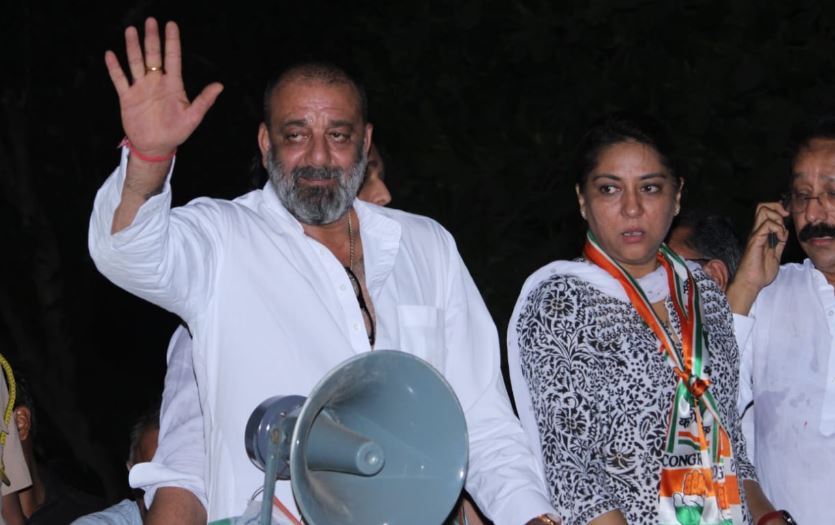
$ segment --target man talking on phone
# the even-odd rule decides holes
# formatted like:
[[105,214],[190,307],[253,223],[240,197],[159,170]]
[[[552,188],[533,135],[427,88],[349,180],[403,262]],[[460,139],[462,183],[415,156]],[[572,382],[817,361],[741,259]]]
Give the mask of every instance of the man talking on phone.
[[[762,488],[770,500],[780,509],[790,509],[799,524],[830,523],[832,487],[835,483],[835,288],[835,116],[826,116],[812,123],[797,135],[792,147],[790,189],[781,202],[760,203],[757,208],[754,226],[736,276],[728,290],[728,298],[735,315],[735,324],[741,353],[740,412],[753,401],[753,435],[746,435]],[[779,264],[789,234],[785,222],[793,224],[799,243],[808,258],[801,264]],[[777,510],[761,519],[758,525],[793,521],[785,510]]]

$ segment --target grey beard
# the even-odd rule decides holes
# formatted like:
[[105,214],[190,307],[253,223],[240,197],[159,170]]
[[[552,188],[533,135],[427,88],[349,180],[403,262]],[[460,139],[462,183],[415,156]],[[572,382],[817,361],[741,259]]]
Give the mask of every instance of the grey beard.
[[[344,215],[352,204],[363,181],[368,157],[359,148],[359,160],[345,173],[344,169],[333,167],[320,167],[304,166],[296,167],[288,174],[275,154],[275,148],[272,148],[267,160],[267,172],[281,202],[296,219],[305,224],[312,225],[320,225],[332,223]],[[311,187],[298,185],[301,177],[311,180],[321,180],[336,179],[336,185],[324,187]]]

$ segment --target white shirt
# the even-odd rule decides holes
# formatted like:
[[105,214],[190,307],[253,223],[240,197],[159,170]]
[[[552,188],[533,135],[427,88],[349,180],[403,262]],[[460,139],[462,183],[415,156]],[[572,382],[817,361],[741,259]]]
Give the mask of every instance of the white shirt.
[[208,508],[204,479],[206,472],[205,460],[206,456],[203,419],[193,361],[192,342],[187,330],[180,325],[174,333],[169,344],[167,354],[167,366],[160,415],[160,425],[157,448],[152,460],[134,465],[130,471],[129,480],[132,487],[144,489],[146,505],[149,509],[156,491],[160,487],[175,487],[184,488],[196,495],[204,507]]
[[[245,423],[254,408],[268,397],[284,394],[306,395],[328,370],[358,353],[370,350],[363,318],[345,270],[328,249],[303,233],[302,226],[280,203],[271,185],[231,201],[202,198],[172,210],[169,180],[163,192],[144,203],[130,227],[111,235],[112,214],[119,203],[128,156],[124,150],[121,165],[99,190],[91,220],[89,243],[95,264],[114,283],[181,316],[194,334],[194,365],[206,434],[208,517],[213,520],[240,514],[263,483],[263,473],[248,460],[243,445]],[[377,348],[399,349],[422,357],[442,372],[455,391],[467,417],[470,446],[467,488],[481,508],[498,524],[521,524],[542,513],[553,512],[547,498],[542,475],[510,406],[500,373],[497,331],[449,233],[427,218],[355,201],[363,247],[367,286],[377,314]],[[289,482],[279,482],[275,494],[296,513]]]
[[802,264],[789,264],[782,266],[774,282],[762,290],[747,317],[735,315],[735,327],[741,351],[740,411],[753,399],[753,434],[746,432],[746,440],[754,445],[753,459],[762,489],[776,508],[786,509],[801,523],[824,523],[831,515],[831,501],[835,484],[835,290],[808,259]]

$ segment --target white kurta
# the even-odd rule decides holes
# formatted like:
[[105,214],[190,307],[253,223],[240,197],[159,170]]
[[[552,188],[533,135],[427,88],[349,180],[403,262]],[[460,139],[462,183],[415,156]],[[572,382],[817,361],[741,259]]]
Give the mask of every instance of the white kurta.
[[[124,150],[121,165],[99,190],[92,215],[89,240],[91,254],[99,270],[119,286],[175,313],[187,322],[194,336],[194,365],[205,426],[207,465],[205,481],[209,520],[240,514],[263,482],[263,473],[248,460],[243,444],[245,422],[254,408],[268,397],[284,394],[306,395],[325,373],[345,359],[370,349],[363,318],[345,270],[328,249],[303,233],[302,227],[281,204],[270,184],[232,201],[202,198],[172,210],[170,184],[143,205],[130,227],[111,235],[113,213],[119,202],[128,157]],[[377,316],[377,349],[400,349],[427,360],[442,372],[454,389],[465,412],[470,438],[470,457],[467,488],[481,508],[498,524],[518,525],[539,514],[551,512],[541,472],[510,406],[500,373],[498,340],[495,326],[448,232],[431,219],[355,201],[363,247],[367,285]],[[289,482],[278,483],[275,494],[295,512]]]
[[753,425],[743,425],[747,441],[753,444],[751,456],[762,488],[776,508],[787,509],[801,524],[831,522],[831,501],[835,484],[835,290],[808,259],[802,264],[789,264],[782,266],[774,282],[762,290],[747,317],[735,315],[735,327],[741,351],[740,411],[753,399],[753,409],[745,416],[754,418]]

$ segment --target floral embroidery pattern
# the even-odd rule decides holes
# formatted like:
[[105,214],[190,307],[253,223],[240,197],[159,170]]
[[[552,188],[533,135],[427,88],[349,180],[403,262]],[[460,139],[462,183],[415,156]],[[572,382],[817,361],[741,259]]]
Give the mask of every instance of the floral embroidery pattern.
[[[531,291],[516,324],[522,372],[529,389],[540,436],[551,500],[567,525],[582,525],[604,513],[618,508],[630,524],[655,524],[662,453],[671,398],[677,381],[654,335],[631,305],[607,295],[585,281],[570,275],[557,275],[544,281]],[[740,479],[755,479],[754,469],[748,461],[736,413],[739,354],[734,336],[732,317],[724,295],[703,272],[697,271],[694,276],[702,297],[704,322],[710,342],[712,392],[729,427]],[[666,301],[668,316],[676,332],[681,328],[670,301]],[[744,519],[751,522],[743,496]]]

